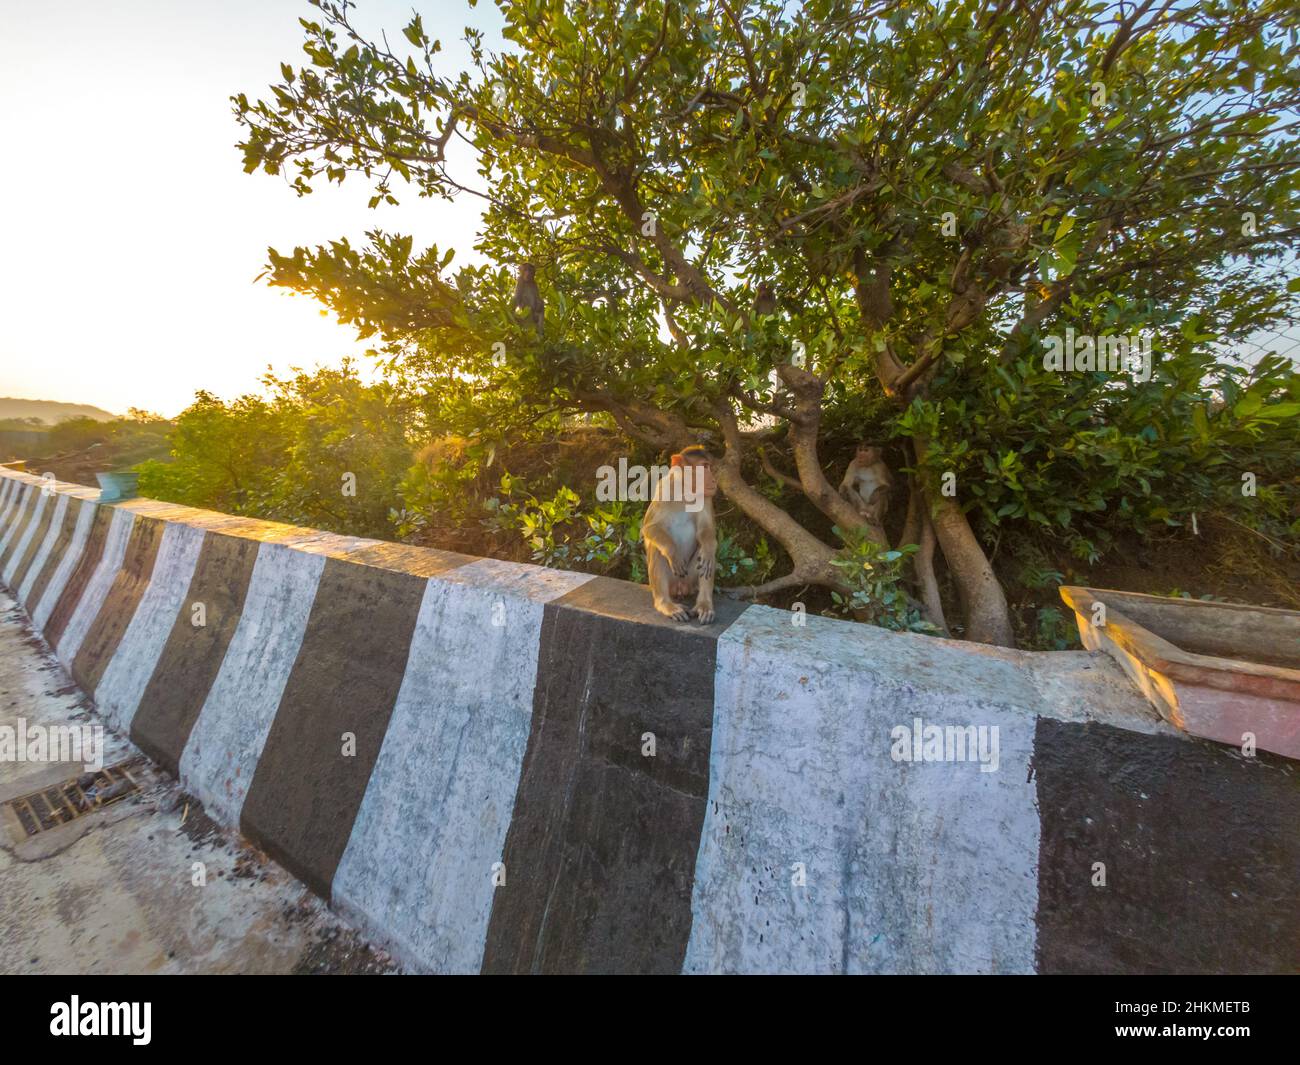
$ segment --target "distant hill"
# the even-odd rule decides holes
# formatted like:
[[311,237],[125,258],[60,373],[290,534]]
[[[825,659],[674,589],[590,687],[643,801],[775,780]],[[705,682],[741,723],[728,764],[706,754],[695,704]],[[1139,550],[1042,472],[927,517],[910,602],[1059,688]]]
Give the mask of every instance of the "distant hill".
[[87,417],[100,421],[112,420],[118,416],[92,405],[39,400],[0,397],[0,420],[38,418],[46,424],[54,424],[74,417]]

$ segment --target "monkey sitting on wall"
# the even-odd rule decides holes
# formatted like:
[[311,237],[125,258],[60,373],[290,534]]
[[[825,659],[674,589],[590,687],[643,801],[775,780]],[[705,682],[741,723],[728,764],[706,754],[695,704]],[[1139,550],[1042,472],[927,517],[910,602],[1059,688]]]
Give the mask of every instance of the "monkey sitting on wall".
[[864,520],[881,525],[888,507],[893,485],[893,476],[883,458],[883,448],[863,442],[858,445],[856,452],[845,473],[840,486],[841,493],[855,508]]
[[[646,552],[648,576],[655,610],[676,621],[687,621],[693,614],[702,625],[714,621],[713,594],[717,541],[712,498],[718,489],[712,471],[712,459],[707,450],[697,444],[672,456],[670,474],[659,481],[642,523],[642,536]],[[695,593],[695,606],[690,610],[673,600]]]
[[544,304],[535,279],[536,268],[533,263],[522,263],[518,265],[517,279],[513,299],[514,312],[526,311],[536,330],[538,337],[542,337],[544,317]]

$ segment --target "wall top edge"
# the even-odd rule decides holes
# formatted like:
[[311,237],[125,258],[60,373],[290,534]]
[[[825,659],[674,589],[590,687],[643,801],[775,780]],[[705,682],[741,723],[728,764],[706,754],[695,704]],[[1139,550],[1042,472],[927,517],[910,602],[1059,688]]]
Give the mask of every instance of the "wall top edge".
[[[719,623],[707,627],[671,622],[653,613],[647,588],[613,578],[565,573],[526,563],[484,559],[439,549],[394,543],[140,498],[113,503],[99,503],[99,490],[56,480],[52,491],[149,520],[190,527],[220,536],[253,541],[421,579],[480,581],[502,588],[504,598],[538,596],[565,608],[603,614],[618,622],[681,629],[684,635],[741,645],[744,656],[789,662],[810,676],[829,671],[852,670],[864,685],[900,685],[899,694],[929,692],[933,702],[966,705],[972,692],[985,694],[987,703],[1059,720],[1104,723],[1137,731],[1178,733],[1164,724],[1104,652],[1059,652],[1011,650],[888,630],[849,621],[810,615],[795,623],[789,611],[759,605],[739,604],[720,596]],[[0,468],[0,476],[34,486],[51,483],[42,476]],[[573,583],[567,592],[541,592],[546,583]]]

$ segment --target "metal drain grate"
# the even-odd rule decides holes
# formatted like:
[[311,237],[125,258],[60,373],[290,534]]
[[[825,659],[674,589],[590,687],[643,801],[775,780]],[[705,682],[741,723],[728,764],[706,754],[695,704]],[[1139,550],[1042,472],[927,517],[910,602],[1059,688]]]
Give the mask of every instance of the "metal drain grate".
[[11,809],[28,837],[70,822],[89,813],[122,800],[139,791],[141,786],[133,772],[138,773],[145,763],[142,759],[134,759],[91,773],[87,773],[33,793],[10,800],[0,805]]

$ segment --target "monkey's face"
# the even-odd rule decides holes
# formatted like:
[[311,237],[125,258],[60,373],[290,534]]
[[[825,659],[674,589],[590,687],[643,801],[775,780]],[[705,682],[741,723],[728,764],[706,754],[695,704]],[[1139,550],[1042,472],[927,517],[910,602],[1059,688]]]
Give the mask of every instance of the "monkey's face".
[[883,448],[873,446],[859,445],[856,453],[859,463],[864,464],[871,464],[881,460]]
[[699,458],[690,457],[685,464],[693,468],[693,475],[688,484],[696,491],[702,493],[705,498],[713,498],[717,491],[717,485],[713,470],[712,458],[705,457]]
[[519,265],[518,270],[518,276],[520,280],[527,281],[534,280],[535,272],[535,265],[530,263],[524,263]]
[[[670,459],[670,467],[683,469],[684,490],[689,498],[695,498],[702,493],[705,498],[711,498],[716,494],[717,486],[713,473],[713,464],[711,456],[701,452],[690,452],[686,454],[674,454]],[[684,474],[687,467],[691,467],[689,475]]]

